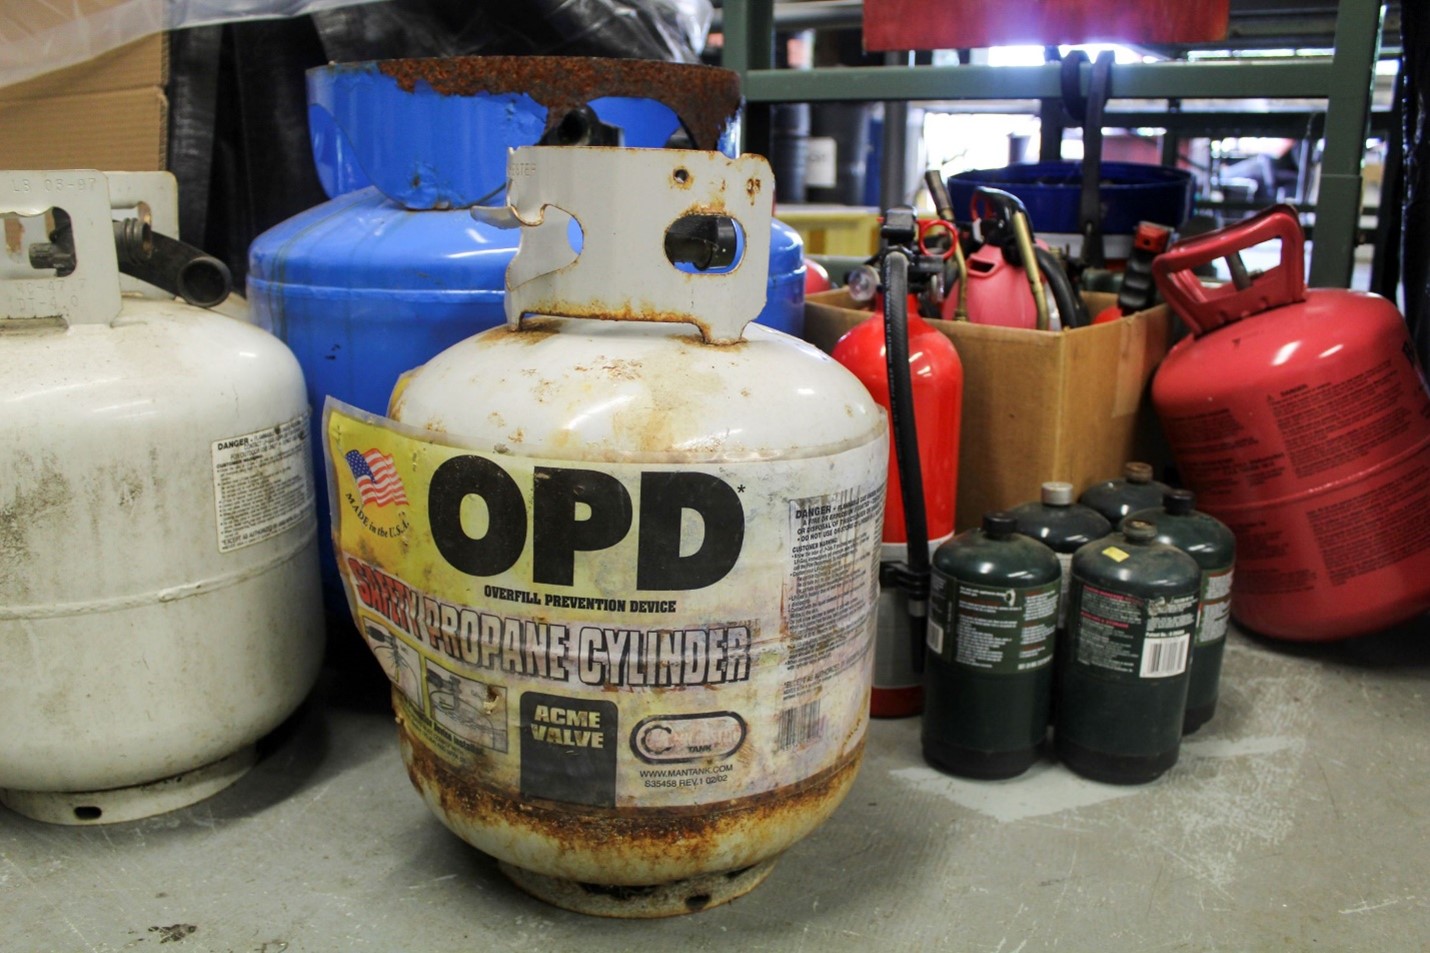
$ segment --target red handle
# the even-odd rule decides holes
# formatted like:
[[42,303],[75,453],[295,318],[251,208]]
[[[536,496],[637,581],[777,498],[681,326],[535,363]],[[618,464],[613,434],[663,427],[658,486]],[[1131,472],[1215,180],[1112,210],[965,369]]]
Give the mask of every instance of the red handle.
[[[1194,334],[1204,334],[1223,325],[1270,309],[1305,300],[1304,237],[1294,210],[1285,204],[1273,206],[1242,222],[1176,244],[1172,249],[1154,260],[1152,268],[1157,287],[1172,309],[1189,325]],[[1282,243],[1280,264],[1251,279],[1249,285],[1240,289],[1232,282],[1212,287],[1204,286],[1191,270],[1221,258],[1229,257],[1245,249],[1279,237]]]
[[[917,227],[918,233],[918,247],[920,252],[927,256],[936,256],[945,261],[954,256],[953,242],[959,241],[959,234],[956,224],[942,219],[919,219]],[[927,243],[927,234],[938,228],[943,228],[950,237],[950,244],[948,248],[941,251],[935,248],[930,248]]]

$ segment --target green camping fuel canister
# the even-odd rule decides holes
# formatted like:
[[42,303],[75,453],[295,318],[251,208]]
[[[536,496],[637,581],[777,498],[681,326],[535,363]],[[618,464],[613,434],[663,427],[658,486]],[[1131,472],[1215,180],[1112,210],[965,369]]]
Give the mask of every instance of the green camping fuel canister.
[[1045,740],[1051,696],[1055,631],[1062,573],[1057,557],[1046,545],[1017,533],[1017,521],[1008,513],[985,514],[980,528],[964,532],[939,547],[933,555],[922,739],[923,754],[930,764],[955,774],[982,779],[1010,778],[1023,772],[1036,760]]
[[1074,555],[1067,619],[1067,654],[1055,716],[1055,744],[1058,757],[1077,773],[1102,782],[1128,784],[1152,782],[1177,762],[1190,674],[1190,649],[1196,626],[1201,570],[1193,558],[1175,547],[1157,541],[1158,527],[1146,520],[1127,519],[1119,532],[1084,546]]
[[1189,490],[1172,489],[1165,492],[1161,508],[1140,511],[1127,518],[1153,521],[1157,528],[1156,540],[1176,547],[1191,556],[1203,570],[1195,636],[1192,646],[1191,673],[1183,729],[1184,734],[1194,732],[1212,717],[1216,709],[1230,610],[1236,543],[1231,530],[1215,518],[1195,509],[1195,495]]
[[1050,481],[1041,484],[1039,500],[1019,505],[1008,512],[1017,520],[1017,532],[1043,543],[1055,552],[1062,568],[1062,598],[1059,609],[1058,628],[1064,629],[1072,557],[1082,545],[1107,535],[1114,527],[1103,515],[1087,506],[1074,502],[1072,483]]
[[1095,510],[1105,517],[1115,529],[1121,519],[1138,510],[1155,507],[1160,504],[1162,495],[1169,487],[1161,482],[1153,479],[1153,469],[1150,464],[1138,461],[1125,463],[1123,477],[1100,482],[1086,488],[1078,499],[1079,503]]

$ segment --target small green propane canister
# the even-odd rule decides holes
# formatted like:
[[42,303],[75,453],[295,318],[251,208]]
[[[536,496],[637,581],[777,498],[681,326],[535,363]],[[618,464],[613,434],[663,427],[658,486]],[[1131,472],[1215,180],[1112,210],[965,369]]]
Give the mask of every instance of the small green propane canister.
[[1142,510],[1128,517],[1156,523],[1156,540],[1176,547],[1191,556],[1203,570],[1197,623],[1192,650],[1190,683],[1183,727],[1184,734],[1194,732],[1212,717],[1216,709],[1230,607],[1235,555],[1235,537],[1225,525],[1210,515],[1195,510],[1195,495],[1189,490],[1172,489],[1165,492],[1161,509]]
[[1017,532],[1042,542],[1056,554],[1062,568],[1062,586],[1058,620],[1059,629],[1064,628],[1073,554],[1084,544],[1101,538],[1112,532],[1113,526],[1104,516],[1087,506],[1073,502],[1074,488],[1071,483],[1051,481],[1042,484],[1039,501],[1026,503],[1009,510],[1017,522]]
[[1125,464],[1123,478],[1103,481],[1088,487],[1079,498],[1078,502],[1097,511],[1115,528],[1123,518],[1136,511],[1160,506],[1163,494],[1169,488],[1166,484],[1152,479],[1153,470],[1150,464],[1134,461]]
[[1132,784],[1153,781],[1177,762],[1190,673],[1188,663],[1196,622],[1201,570],[1194,559],[1176,548],[1156,541],[1157,527],[1144,519],[1126,520],[1121,531],[1085,545],[1075,554],[1067,617],[1067,654],[1055,718],[1055,740],[1058,757],[1080,775],[1110,783]]
[[1012,778],[1034,763],[1045,740],[1049,713],[1056,620],[1060,589],[1060,565],[1049,547],[1016,533],[1016,520],[1008,513],[985,514],[980,529],[966,531],[940,546],[933,555],[922,737],[923,754],[930,764],[958,775],[984,779]]

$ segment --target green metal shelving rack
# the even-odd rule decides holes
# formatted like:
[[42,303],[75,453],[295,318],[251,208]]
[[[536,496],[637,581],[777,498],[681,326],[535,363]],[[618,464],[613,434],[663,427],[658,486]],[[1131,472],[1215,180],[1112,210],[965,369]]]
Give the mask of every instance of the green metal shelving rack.
[[[1362,169],[1374,75],[1386,5],[1385,0],[1338,0],[1332,55],[1303,56],[1290,61],[1168,62],[1117,65],[1113,70],[1113,99],[1238,98],[1325,99],[1324,142],[1309,281],[1314,286],[1349,286],[1361,207]],[[1031,67],[951,66],[885,66],[783,70],[773,68],[774,0],[723,0],[724,65],[740,73],[748,102],[1042,99],[1061,95],[1060,70],[1056,64]],[[1091,69],[1083,67],[1082,85],[1086,89]]]

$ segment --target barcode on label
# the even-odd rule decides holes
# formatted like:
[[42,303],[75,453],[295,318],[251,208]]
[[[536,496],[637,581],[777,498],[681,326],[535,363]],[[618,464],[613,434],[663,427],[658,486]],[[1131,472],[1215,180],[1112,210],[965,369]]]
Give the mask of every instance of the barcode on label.
[[1149,639],[1145,644],[1141,662],[1140,677],[1145,678],[1165,677],[1180,674],[1185,671],[1191,635],[1187,634],[1171,638]]
[[784,750],[822,737],[824,724],[820,714],[820,699],[815,699],[802,705],[781,711],[779,718],[777,749]]
[[933,619],[928,619],[927,624],[927,633],[926,642],[930,650],[935,654],[942,654],[945,634],[945,630],[943,626]]

